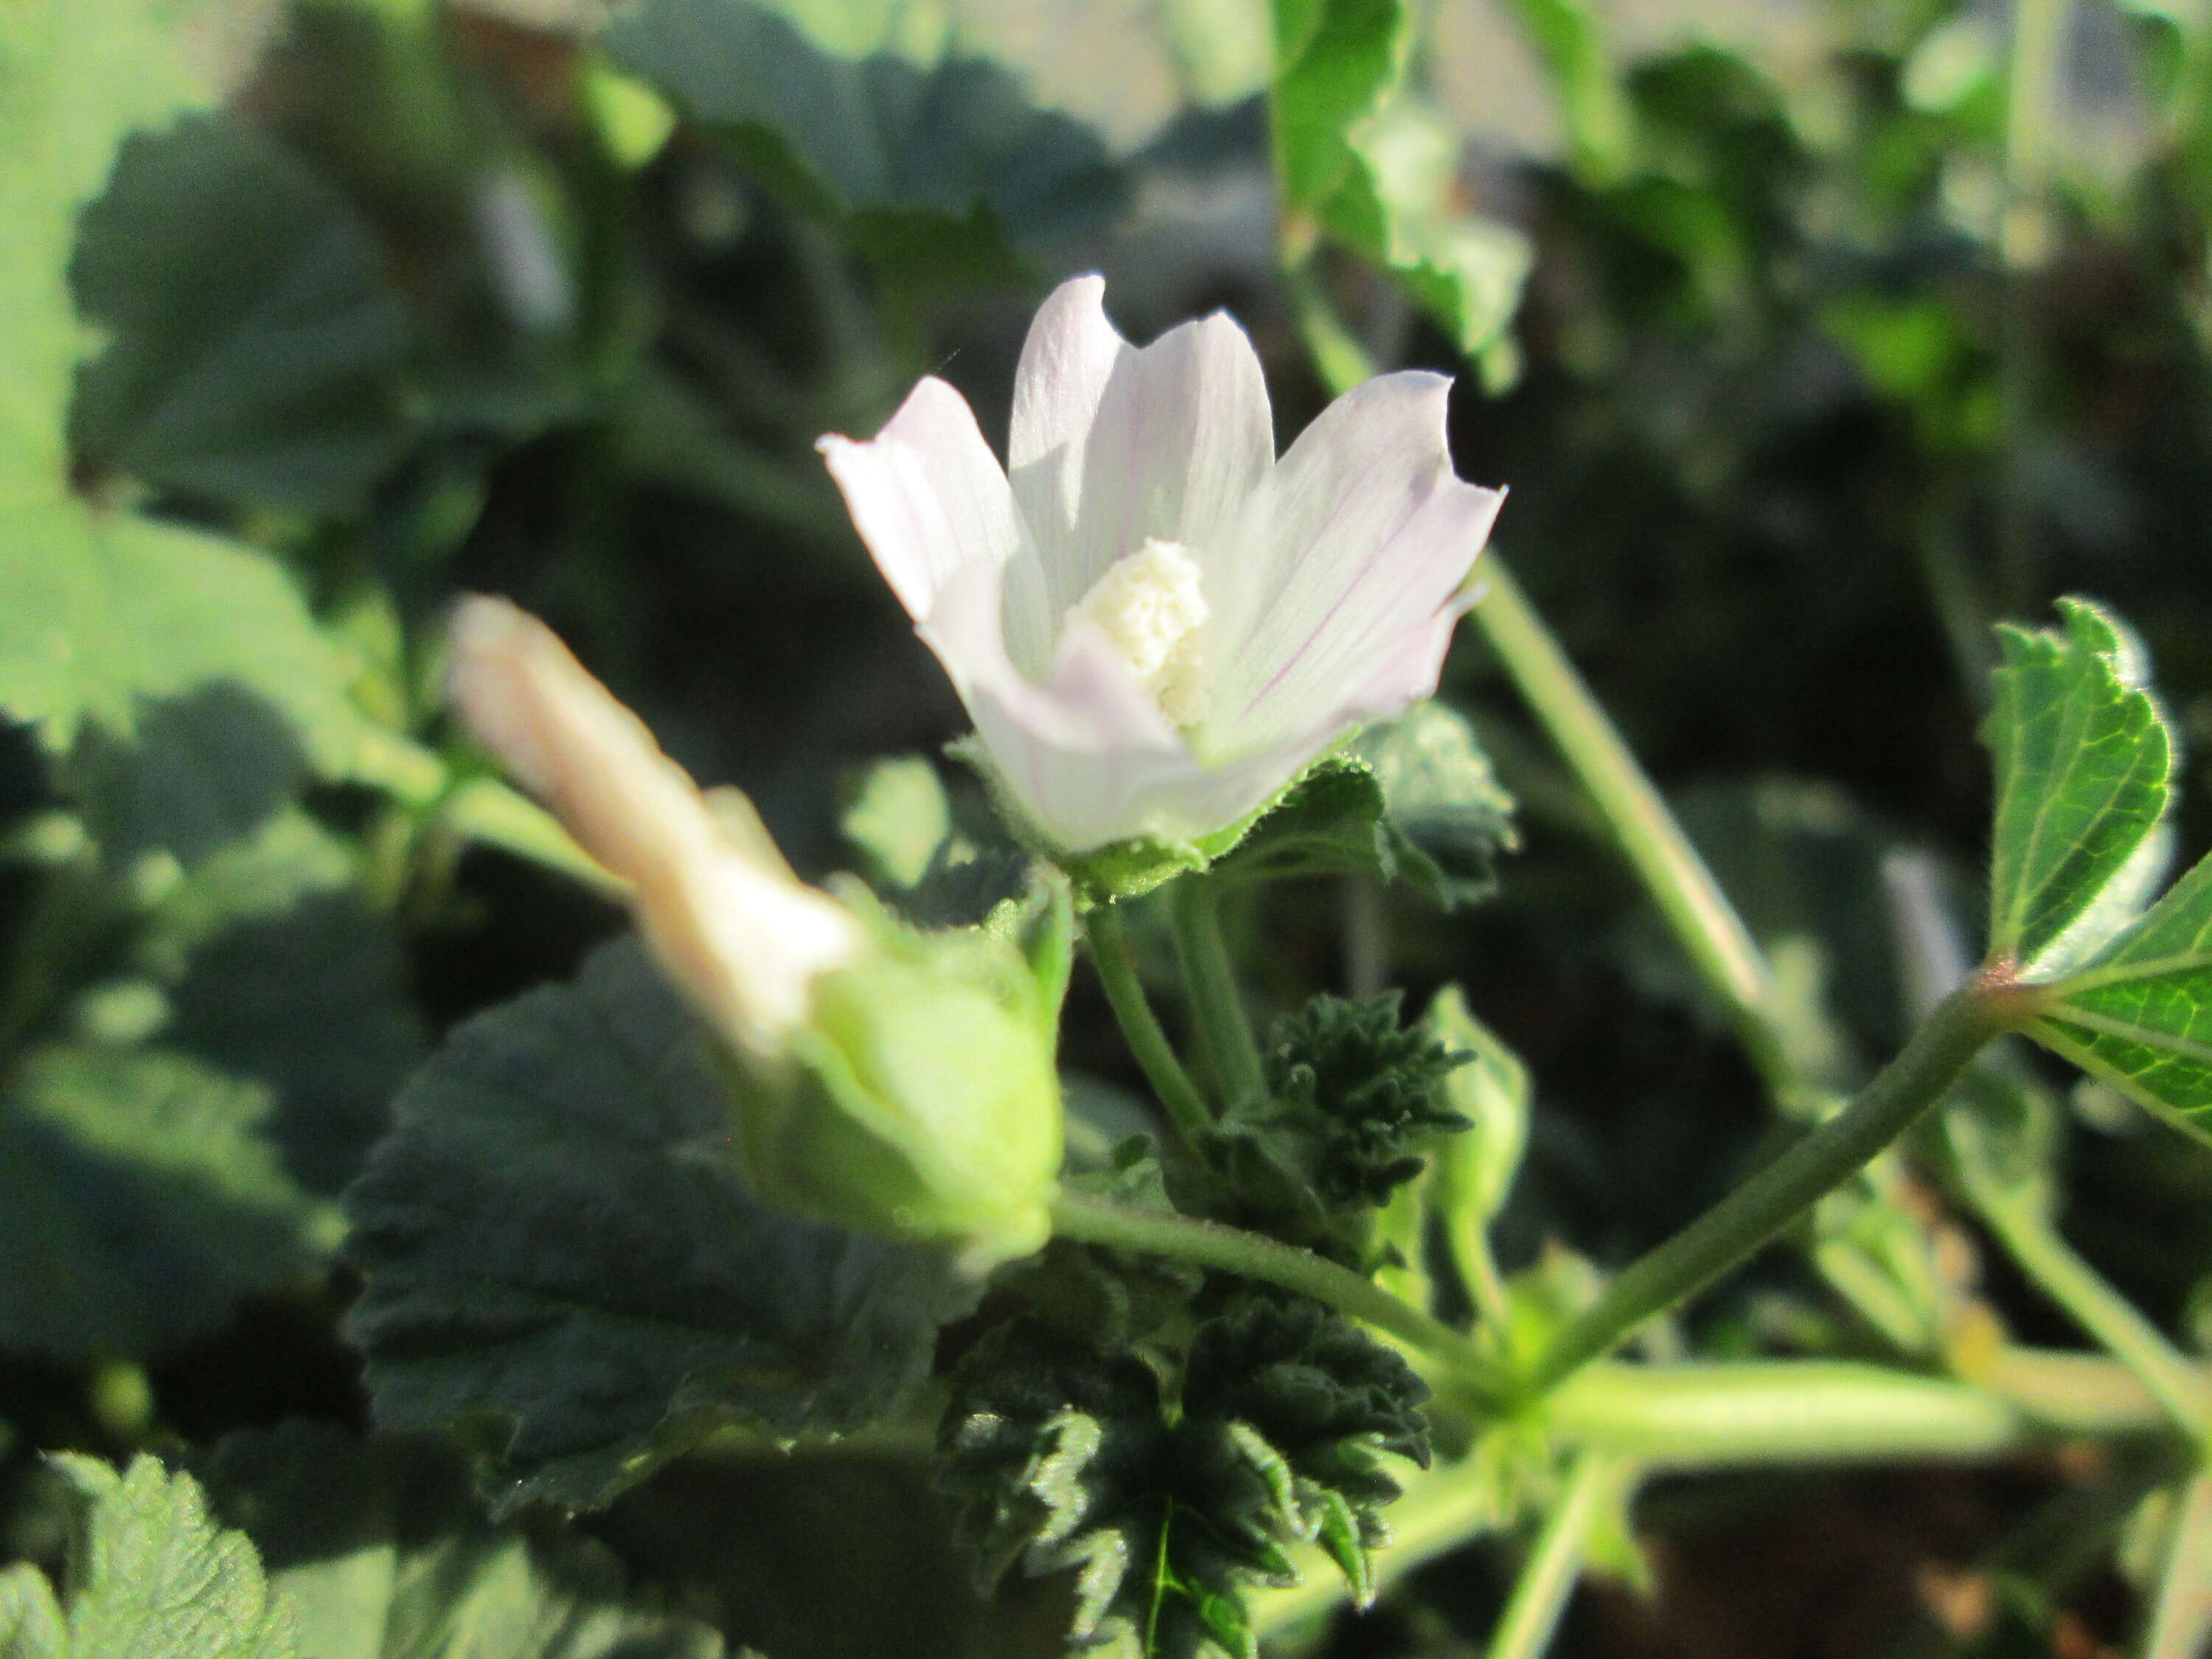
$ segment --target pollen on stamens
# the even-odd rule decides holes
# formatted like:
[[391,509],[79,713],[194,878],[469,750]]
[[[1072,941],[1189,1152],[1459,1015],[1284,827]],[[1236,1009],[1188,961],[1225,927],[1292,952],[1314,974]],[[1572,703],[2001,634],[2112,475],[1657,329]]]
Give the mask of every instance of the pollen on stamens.
[[1149,538],[1134,551],[1115,562],[1069,611],[1068,620],[1083,619],[1098,628],[1152,692],[1169,721],[1179,728],[1194,726],[1204,715],[1209,686],[1201,650],[1201,630],[1211,612],[1203,592],[1200,568],[1181,544]]

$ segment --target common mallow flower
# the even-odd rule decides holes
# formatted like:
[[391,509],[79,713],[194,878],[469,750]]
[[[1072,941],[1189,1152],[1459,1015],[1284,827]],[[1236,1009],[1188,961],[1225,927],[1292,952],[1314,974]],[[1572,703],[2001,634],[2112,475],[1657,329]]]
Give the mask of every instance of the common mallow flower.
[[873,441],[826,436],[819,445],[872,557],[963,698],[1001,791],[1054,851],[1073,855],[1137,838],[1214,849],[1349,732],[1433,692],[1469,572],[1504,496],[1455,477],[1445,441],[1446,378],[1413,371],[1376,377],[1334,401],[1278,460],[1262,370],[1246,334],[1225,313],[1179,325],[1141,349],[1127,344],[1103,313],[1102,278],[1068,281],[1048,299],[1033,321],[1017,371],[1006,468],[1000,468],[963,396],[939,379],[924,378]]
[[764,1199],[823,1220],[957,1249],[975,1270],[1039,1248],[1047,1237],[1063,1136],[1054,1047],[1065,960],[1031,962],[1006,932],[972,928],[925,934],[887,917],[857,888],[840,897],[799,881],[740,793],[702,790],[544,623],[503,600],[471,596],[458,607],[451,633],[450,697],[472,736],[550,810],[586,853],[629,885],[630,908],[664,974],[720,1041],[746,1179]]

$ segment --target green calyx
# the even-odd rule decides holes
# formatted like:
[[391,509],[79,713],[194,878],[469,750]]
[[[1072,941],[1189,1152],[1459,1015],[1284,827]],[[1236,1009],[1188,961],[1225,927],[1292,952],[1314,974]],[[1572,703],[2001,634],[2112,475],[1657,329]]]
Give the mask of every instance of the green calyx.
[[1057,1017],[1072,938],[1066,888],[1051,883],[981,927],[925,933],[906,927],[855,890],[841,893],[865,925],[869,944],[856,960],[817,979],[807,1024],[790,1039],[782,1066],[741,1078],[736,1113],[749,1180],[764,1199],[804,1214],[866,1231],[957,1249],[964,1266],[977,1273],[1040,1249],[1051,1234],[1049,1207],[1062,1154],[1062,1113],[1055,1060]]

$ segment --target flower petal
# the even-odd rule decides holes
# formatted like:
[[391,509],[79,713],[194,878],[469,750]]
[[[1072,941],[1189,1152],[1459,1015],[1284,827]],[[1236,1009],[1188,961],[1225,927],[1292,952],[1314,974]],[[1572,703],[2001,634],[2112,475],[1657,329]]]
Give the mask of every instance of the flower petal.
[[1194,842],[1247,815],[1284,787],[1339,731],[1304,734],[1215,769],[1202,766],[1165,720],[1127,662],[1095,626],[1079,618],[1066,629],[1045,683],[1033,683],[1017,670],[1000,644],[1000,587],[979,571],[962,573],[945,586],[931,621],[921,631],[951,674],[1000,781],[1038,829],[1064,852],[1079,853],[1137,836]]
[[1225,556],[1203,559],[1213,612],[1203,648],[1213,672],[1212,705],[1198,747],[1214,757],[1267,749],[1297,731],[1339,728],[1394,712],[1431,688],[1458,605],[1455,597],[1495,519],[1504,493],[1464,483],[1452,473],[1444,427],[1448,379],[1411,372],[1376,377],[1339,398],[1296,441],[1261,487]]
[[1009,452],[1015,497],[1043,561],[1044,605],[1055,622],[1085,593],[1109,566],[1152,537],[1197,550],[1221,542],[1273,461],[1272,417],[1261,365],[1243,329],[1224,313],[1176,326],[1142,349],[1128,347],[1104,315],[1101,279],[1084,276],[1060,286],[1040,311],[1024,347],[1018,377]]
[[919,622],[929,614],[939,589],[953,572],[972,562],[1001,570],[1022,544],[1008,483],[963,395],[941,380],[925,376],[874,440],[865,443],[831,434],[817,443],[878,566],[910,617]]
[[451,629],[450,696],[472,735],[550,807],[585,851],[632,886],[632,909],[672,982],[725,1036],[762,1059],[773,1057],[807,1011],[813,976],[848,959],[860,945],[856,924],[835,900],[799,883],[769,844],[744,845],[728,834],[690,776],[663,753],[643,723],[591,675],[544,623],[503,600],[470,595],[458,607]]

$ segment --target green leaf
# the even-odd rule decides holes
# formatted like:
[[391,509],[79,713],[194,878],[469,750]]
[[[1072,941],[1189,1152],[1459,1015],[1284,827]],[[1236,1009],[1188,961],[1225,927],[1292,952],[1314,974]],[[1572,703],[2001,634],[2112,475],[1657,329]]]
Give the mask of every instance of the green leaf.
[[272,1592],[251,1542],[211,1521],[201,1487],[186,1474],[169,1474],[155,1458],[141,1455],[122,1474],[95,1459],[70,1455],[52,1460],[74,1489],[80,1511],[66,1572],[67,1659],[291,1659],[298,1651],[290,1609]]
[[2047,1001],[2028,1033],[2039,1042],[2200,1139],[2212,1141],[2212,858],[2193,868],[2154,905],[2082,966],[2045,988]]
[[97,465],[198,496],[333,514],[356,512],[407,439],[398,381],[407,345],[404,318],[369,227],[337,192],[277,143],[227,116],[208,114],[125,144],[109,191],[85,214],[73,274],[83,314],[106,331],[106,347],[81,374],[71,429],[79,453]]
[[401,1095],[395,1131],[349,1196],[352,1257],[368,1278],[348,1330],[368,1353],[368,1378],[380,1423],[400,1429],[460,1425],[478,1431],[494,1461],[500,1507],[539,1499],[576,1508],[600,1505],[716,1427],[747,1423],[777,1438],[843,1431],[894,1409],[929,1372],[939,1325],[968,1311],[981,1291],[933,1254],[787,1216],[751,1196],[736,1164],[726,1085],[690,1016],[627,939],[594,955],[574,985],[544,988],[463,1025]]
[[68,5],[15,5],[0,13],[0,314],[9,320],[0,335],[0,523],[27,502],[55,501],[65,491],[69,463],[65,434],[74,373],[87,341],[73,310],[67,276],[78,212],[101,191],[124,137],[204,100],[190,83],[168,27],[181,7],[150,0],[82,0]]
[[27,1562],[0,1568],[0,1659],[64,1659],[67,1635],[63,1611],[50,1583],[38,1568]]
[[987,59],[954,56],[923,67],[881,40],[849,40],[850,51],[834,50],[769,7],[742,0],[645,0],[606,31],[607,49],[629,70],[661,88],[694,119],[723,130],[811,209],[843,221],[848,233],[885,264],[921,253],[962,254],[988,270],[1004,264],[1000,245],[1032,255],[1101,223],[1122,206],[1126,184],[1093,133],[1068,118],[1037,109],[1006,71]]
[[1633,113],[1608,50],[1600,17],[1588,0],[1508,0],[1507,9],[1540,59],[1551,78],[1578,176],[1598,185],[1620,178],[1628,167],[1634,142]]
[[366,1443],[332,1425],[296,1422],[270,1431],[233,1435],[194,1462],[217,1516],[252,1538],[275,1587],[296,1617],[301,1650],[315,1659],[715,1659],[723,1650],[720,1637],[693,1620],[646,1611],[626,1596],[622,1567],[604,1547],[564,1528],[491,1524],[471,1493],[465,1464],[441,1440],[384,1436]]
[[1443,704],[1428,702],[1361,735],[1346,751],[1318,764],[1257,823],[1221,864],[1223,873],[1243,878],[1273,878],[1342,873],[1367,873],[1405,883],[1448,908],[1486,896],[1495,888],[1494,857],[1518,847],[1511,797],[1503,789],[1468,721]]
[[1423,1026],[1445,1052],[1468,1057],[1442,1078],[1443,1104],[1468,1126],[1464,1132],[1446,1137],[1437,1148],[1436,1206],[1438,1212],[1474,1226],[1486,1225],[1504,1207],[1525,1154],[1529,1130],[1530,1085],[1525,1064],[1469,1011],[1459,987],[1448,986],[1435,996],[1424,1017]]
[[185,8],[155,0],[88,0],[81,4],[11,8],[0,21],[0,313],[9,319],[0,343],[0,714],[43,725],[49,746],[65,750],[88,719],[128,738],[140,698],[173,696],[219,682],[234,683],[283,708],[315,763],[335,775],[349,770],[359,731],[340,666],[283,574],[268,559],[205,534],[90,507],[72,495],[66,429],[75,374],[88,336],[75,314],[68,276],[79,210],[100,192],[124,137],[198,101],[169,26]]
[[276,1285],[327,1249],[334,1219],[289,1177],[264,1134],[273,1103],[267,1090],[225,1075],[173,1050],[58,1043],[31,1051],[0,1085],[0,1345],[76,1362],[101,1353],[149,1355],[198,1334],[227,1317],[238,1295]]
[[2163,716],[2144,685],[2145,667],[2140,646],[2116,617],[2086,600],[2060,600],[2063,629],[2031,632],[2008,626],[1999,629],[2004,664],[1995,674],[1996,703],[1984,732],[1996,766],[1996,805],[1991,862],[1990,954],[2026,977],[2050,977],[2093,954],[2128,919],[2097,902],[2133,873],[2129,868],[2166,812],[2172,746]]
[[1413,27],[1406,0],[1274,0],[1276,71],[1272,96],[1276,169],[1295,253],[1298,241],[1324,235],[1389,270],[1466,356],[1482,361],[1494,386],[1511,377],[1503,336],[1516,310],[1533,254],[1525,235],[1501,222],[1464,213],[1455,206],[1458,137],[1436,111],[1403,85]]
[[1320,1542],[1363,1601],[1373,1593],[1370,1550],[1386,1536],[1380,1513],[1400,1489],[1378,1461],[1386,1451],[1426,1462],[1425,1389],[1401,1358],[1315,1304],[1247,1297],[1206,1324],[1186,1356],[1179,1413],[1167,1412],[1158,1376],[1133,1358],[1111,1358],[1028,1320],[1000,1326],[964,1360],[943,1424],[941,1483],[960,1505],[960,1529],[987,1590],[1018,1565],[1032,1577],[1074,1570],[1074,1644],[1175,1659],[1256,1653],[1244,1592],[1254,1584],[1297,1583],[1289,1544]]
[[202,532],[63,499],[0,511],[0,710],[16,720],[42,722],[47,743],[65,749],[85,721],[96,721],[120,738],[133,737],[141,703],[223,685],[257,696],[284,713],[313,762],[328,775],[350,771],[362,725],[346,695],[344,670],[284,573],[267,556]]
[[216,681],[180,696],[137,705],[129,741],[97,725],[84,725],[59,771],[60,789],[74,800],[110,869],[125,872],[143,854],[165,852],[186,868],[252,834],[293,801],[308,778],[308,765],[291,725],[270,703],[232,683]]

